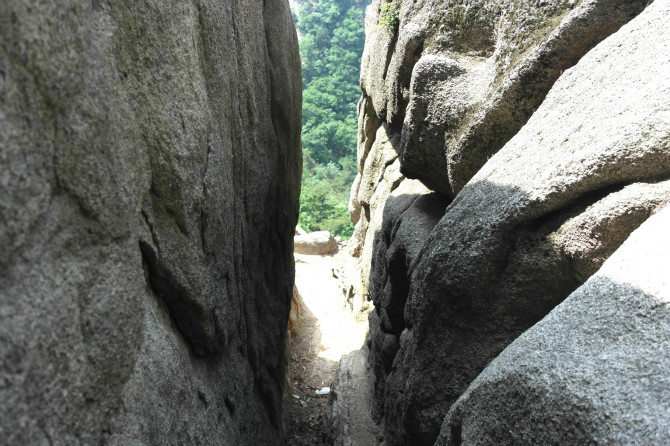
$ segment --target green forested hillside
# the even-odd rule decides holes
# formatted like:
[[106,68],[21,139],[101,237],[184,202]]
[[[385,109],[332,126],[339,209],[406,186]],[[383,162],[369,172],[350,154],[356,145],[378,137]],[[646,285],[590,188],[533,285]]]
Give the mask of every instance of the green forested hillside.
[[328,230],[335,234],[348,238],[353,230],[347,211],[350,186],[356,174],[356,103],[360,95],[359,82],[360,61],[364,43],[364,11],[367,0],[311,0],[304,3],[294,16],[300,35],[300,52],[302,61],[303,87],[303,122],[302,139],[304,164],[299,225],[309,231]]

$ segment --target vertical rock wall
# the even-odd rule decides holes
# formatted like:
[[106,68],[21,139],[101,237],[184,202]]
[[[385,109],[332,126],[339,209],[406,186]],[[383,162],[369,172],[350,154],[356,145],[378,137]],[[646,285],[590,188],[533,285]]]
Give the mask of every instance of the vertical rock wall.
[[286,0],[93,1],[31,2],[0,0],[0,368],[0,444],[282,444],[282,385],[284,373],[284,342],[293,282],[292,239],[297,216],[301,166],[300,141],[301,80],[297,39]]
[[[386,445],[432,445],[449,410],[490,361],[588,279],[640,224],[670,201],[670,154],[668,120],[670,97],[667,56],[670,40],[664,24],[670,2],[587,0],[573,2],[396,0],[391,2],[373,1],[366,16],[366,46],[362,61],[358,156],[360,176],[352,191],[352,212],[359,212],[352,252],[361,256],[364,287],[377,308],[370,320],[369,359],[374,376],[374,417],[380,424]],[[547,423],[544,438],[562,439],[564,423]],[[459,432],[441,439],[460,445]],[[586,431],[580,438],[598,441],[598,433]],[[466,404],[477,404],[475,392],[458,412],[466,413]],[[611,428],[625,430],[625,423]]]

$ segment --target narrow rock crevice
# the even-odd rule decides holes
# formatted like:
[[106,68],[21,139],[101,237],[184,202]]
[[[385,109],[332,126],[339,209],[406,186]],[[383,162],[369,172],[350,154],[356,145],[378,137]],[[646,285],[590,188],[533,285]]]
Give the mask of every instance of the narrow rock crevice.
[[181,315],[181,318],[200,318],[204,317],[200,309],[196,307],[188,305],[188,298],[185,291],[172,279],[167,275],[162,272],[158,264],[158,256],[154,247],[150,244],[140,239],[139,243],[143,264],[148,274],[147,281],[155,297],[164,303],[168,311],[169,318],[195,355],[202,357],[213,352],[207,352],[204,347],[198,344],[198,340],[188,336],[181,327],[184,327],[184,320],[179,321],[175,314]]

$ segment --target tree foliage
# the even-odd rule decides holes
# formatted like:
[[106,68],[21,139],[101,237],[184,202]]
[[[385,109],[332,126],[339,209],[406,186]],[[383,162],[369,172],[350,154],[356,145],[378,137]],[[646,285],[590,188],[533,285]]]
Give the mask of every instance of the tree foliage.
[[364,12],[366,0],[312,0],[304,4],[294,18],[301,35],[300,44],[303,79],[303,122],[302,141],[305,163],[303,171],[300,218],[299,223],[307,231],[326,230],[346,238],[352,234],[353,226],[349,220],[347,207],[350,187],[356,174],[355,166],[357,125],[356,114],[356,103],[360,95],[359,80],[360,61],[364,43]]

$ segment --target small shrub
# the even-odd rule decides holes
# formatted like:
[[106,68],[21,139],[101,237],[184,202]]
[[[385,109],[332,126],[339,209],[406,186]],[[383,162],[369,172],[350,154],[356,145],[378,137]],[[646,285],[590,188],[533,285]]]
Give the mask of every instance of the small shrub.
[[380,11],[379,23],[376,28],[386,29],[390,34],[394,34],[397,29],[399,25],[399,11],[398,6],[396,2],[390,2],[382,5]]

